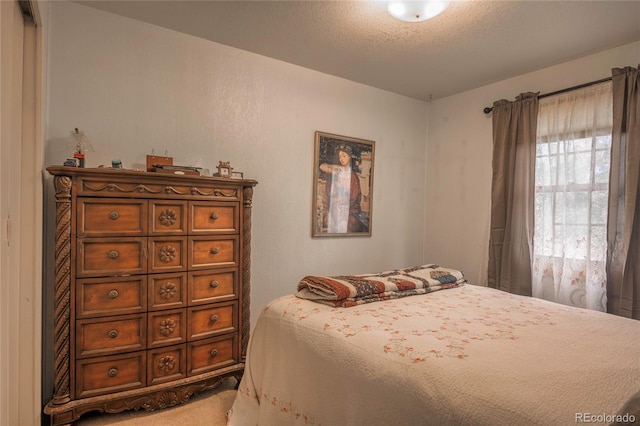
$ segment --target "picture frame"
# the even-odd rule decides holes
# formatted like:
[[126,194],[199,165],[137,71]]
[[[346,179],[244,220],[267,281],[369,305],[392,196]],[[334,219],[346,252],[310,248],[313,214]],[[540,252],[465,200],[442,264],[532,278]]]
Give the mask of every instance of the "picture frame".
[[315,131],[315,138],[312,211],[312,237],[335,237],[372,236],[373,188],[375,149],[374,141],[319,131]]
[[230,177],[234,179],[243,179],[243,172],[236,171],[232,171]]
[[232,172],[233,168],[231,167],[230,162],[226,162],[220,161],[217,167],[218,173],[217,171],[217,176],[221,177],[230,178],[232,177]]

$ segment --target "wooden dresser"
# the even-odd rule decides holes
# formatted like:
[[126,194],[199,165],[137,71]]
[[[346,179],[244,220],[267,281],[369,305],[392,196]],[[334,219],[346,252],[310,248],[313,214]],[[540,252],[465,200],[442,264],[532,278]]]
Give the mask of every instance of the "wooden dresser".
[[250,325],[249,319],[251,225],[252,194],[256,181],[153,173],[97,168],[48,167],[53,176],[56,195],[55,280],[55,315],[54,394],[44,410],[53,425],[71,424],[85,413],[92,411],[112,413],[132,409],[154,410],[185,402],[195,393],[215,387],[225,378],[233,375],[239,380],[243,372]]

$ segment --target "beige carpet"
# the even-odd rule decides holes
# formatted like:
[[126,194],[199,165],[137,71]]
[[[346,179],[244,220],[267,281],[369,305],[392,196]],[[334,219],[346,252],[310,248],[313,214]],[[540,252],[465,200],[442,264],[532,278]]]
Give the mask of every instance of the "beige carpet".
[[185,426],[226,426],[226,413],[231,407],[236,395],[234,388],[237,381],[233,378],[228,378],[215,389],[196,395],[187,403],[165,409],[152,412],[142,411],[129,411],[118,414],[98,414],[90,413],[80,418],[76,425],[83,426],[125,425],[130,426],[180,425]]

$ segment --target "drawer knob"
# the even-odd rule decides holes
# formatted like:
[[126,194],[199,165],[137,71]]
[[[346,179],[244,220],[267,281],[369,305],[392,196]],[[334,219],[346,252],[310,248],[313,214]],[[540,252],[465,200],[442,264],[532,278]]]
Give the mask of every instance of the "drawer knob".
[[114,289],[108,292],[108,296],[110,299],[114,299],[118,297],[119,296],[119,292],[116,290]]
[[218,350],[216,349],[212,349],[210,353],[211,357],[213,357],[217,356],[218,352]]
[[219,214],[216,212],[215,212],[211,214],[211,219],[216,220],[219,218]]
[[118,373],[118,372],[117,368],[112,368],[108,370],[108,376],[111,377],[115,377]]
[[109,217],[111,220],[115,220],[119,218],[119,213],[115,211],[111,211],[113,212],[110,212]]
[[165,246],[160,249],[160,250],[158,255],[160,260],[164,263],[169,263],[175,259],[178,253],[178,252],[175,247],[169,246]]
[[213,288],[217,288],[219,286],[219,282],[214,280],[214,281],[211,282],[210,286]]
[[168,209],[161,212],[159,218],[160,223],[165,226],[169,226],[173,225],[176,221],[177,220],[177,216],[176,212],[170,209]]
[[116,338],[118,335],[118,331],[114,329],[115,330],[110,330],[108,333],[108,337],[114,339],[112,338]]
[[161,321],[159,325],[158,330],[161,335],[165,337],[169,336],[176,328],[176,321],[172,319],[166,319]]
[[119,256],[119,252],[115,250],[113,250],[108,253],[108,257],[111,259],[117,259]]
[[163,356],[159,361],[158,365],[159,369],[165,373],[167,373],[175,369],[176,363],[176,359],[172,356]]
[[217,322],[218,318],[218,316],[216,315],[212,315],[210,319],[213,323]]
[[163,284],[158,291],[159,295],[162,299],[168,300],[175,296],[177,292],[177,288],[175,284],[169,282]]
[[211,253],[213,254],[217,254],[219,252],[219,248],[217,247],[215,247],[211,249]]

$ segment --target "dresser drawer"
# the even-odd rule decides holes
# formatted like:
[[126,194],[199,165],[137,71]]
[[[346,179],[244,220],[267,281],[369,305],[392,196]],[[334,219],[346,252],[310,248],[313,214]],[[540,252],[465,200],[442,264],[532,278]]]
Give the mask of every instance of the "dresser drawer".
[[142,387],[146,385],[146,352],[137,352],[129,354],[95,358],[84,360],[80,360],[76,362],[75,382],[76,398],[83,398],[103,394],[133,389]]
[[178,308],[187,306],[187,273],[172,273],[170,274],[153,274],[148,276],[149,285],[148,300],[148,309],[152,311],[161,309]]
[[146,238],[123,237],[121,238],[97,238],[77,239],[76,277],[127,275],[147,273]]
[[178,309],[174,310],[159,311],[148,314],[148,326],[147,331],[148,337],[147,344],[147,348],[184,343],[187,341],[186,336],[186,328],[187,316],[186,309]]
[[239,233],[239,203],[194,202],[190,202],[189,206],[190,210],[189,234],[193,235],[200,234],[210,234],[215,233],[232,234]]
[[187,201],[182,201],[150,200],[149,229],[150,235],[186,235],[187,231]]
[[200,341],[187,344],[188,348],[187,353],[187,371],[188,376],[192,376],[228,366],[239,362],[238,335],[234,335]]
[[237,331],[238,323],[237,301],[190,308],[188,310],[188,337],[189,341],[199,339],[212,337],[221,334],[233,332]]
[[134,277],[110,278],[99,278],[79,279],[76,283],[76,295],[75,299],[76,311],[76,318],[80,319],[85,318],[101,316],[127,314],[145,312],[147,308],[147,276],[136,276]]
[[149,240],[149,247],[150,253],[148,261],[148,272],[151,273],[178,271],[183,271],[187,269],[187,237],[151,237]]
[[237,256],[238,237],[234,236],[229,237],[189,237],[189,269],[201,269],[215,267],[236,267],[238,263]]
[[147,200],[126,200],[108,199],[78,198],[77,209],[77,236],[97,237],[121,235],[124,236],[139,236],[147,234]]
[[108,317],[91,320],[78,320],[76,323],[76,354],[77,358],[109,354],[121,351],[131,351],[145,349],[146,337],[146,315],[143,314],[112,317]]
[[201,304],[231,300],[237,298],[237,270],[219,271],[204,270],[206,271],[189,272],[188,297],[188,302],[190,306]]
[[148,385],[152,385],[180,379],[186,377],[186,371],[187,351],[186,344],[153,349],[149,351],[147,357],[147,371]]

